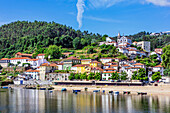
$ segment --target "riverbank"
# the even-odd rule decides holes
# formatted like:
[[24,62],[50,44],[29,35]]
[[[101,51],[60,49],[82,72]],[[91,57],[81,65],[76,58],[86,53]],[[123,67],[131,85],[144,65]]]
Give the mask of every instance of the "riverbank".
[[86,87],[88,88],[87,92],[93,92],[93,90],[98,90],[103,91],[104,89],[107,94],[110,91],[119,91],[121,95],[122,93],[123,95],[123,91],[130,91],[132,95],[133,94],[137,94],[137,92],[146,92],[148,96],[149,95],[169,95],[170,97],[170,87],[169,83],[168,85],[161,84],[163,85],[153,86],[77,86],[77,85],[75,86],[71,85],[73,86],[65,85],[52,85],[53,88],[54,86],[54,90],[62,91],[61,90],[62,88],[66,88],[68,92],[69,91],[76,90],[86,91],[85,90],[84,88]]

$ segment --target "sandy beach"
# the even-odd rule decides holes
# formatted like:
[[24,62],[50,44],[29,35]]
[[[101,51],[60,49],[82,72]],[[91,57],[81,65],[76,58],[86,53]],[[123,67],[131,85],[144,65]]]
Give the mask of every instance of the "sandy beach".
[[133,94],[137,94],[137,92],[146,92],[148,96],[149,95],[169,95],[170,97],[170,84],[166,85],[168,84],[160,84],[157,86],[71,86],[67,85],[63,86],[64,85],[60,86],[62,85],[53,85],[52,87],[56,88],[53,90],[60,90],[60,92],[62,88],[66,88],[68,92],[69,91],[76,90],[86,91],[85,90],[84,88],[86,87],[88,88],[87,92],[93,92],[93,90],[98,90],[103,91],[104,89],[107,94],[110,91],[119,91],[121,95],[122,93],[123,95],[123,91],[130,91],[132,95]]

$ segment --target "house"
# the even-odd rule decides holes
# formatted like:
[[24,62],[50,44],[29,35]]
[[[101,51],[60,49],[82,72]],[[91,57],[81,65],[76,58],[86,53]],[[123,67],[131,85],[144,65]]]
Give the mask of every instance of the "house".
[[20,66],[20,67],[23,66],[24,63],[28,63],[28,59],[29,60],[31,59],[28,57],[20,57],[18,58],[12,58],[10,59],[10,63],[12,63],[12,64]]
[[101,67],[102,63],[97,61],[92,61],[91,63],[90,61],[90,66],[95,67]]
[[161,54],[158,53],[154,51],[155,52],[151,52],[150,55],[152,55],[156,54],[157,56],[157,58],[156,59],[160,61],[162,61]]
[[73,56],[70,57],[63,60],[63,69],[66,70],[70,70],[72,66],[77,65],[75,64],[80,64],[81,62],[81,60]]
[[[150,52],[150,42],[148,41],[140,41],[142,42],[137,42],[136,46],[139,47],[140,47],[146,51],[146,52]],[[135,44],[135,43],[134,42],[134,44]]]
[[116,71],[116,69],[112,68],[107,68],[103,70],[105,71],[103,72],[110,71]]
[[34,70],[30,69],[24,72],[26,75],[32,76],[31,77],[32,79],[39,80],[40,79],[39,74],[40,71],[38,70]]
[[102,74],[103,73],[103,69],[99,67],[91,67],[91,72],[94,73],[101,73]]
[[2,58],[0,61],[0,65],[4,68],[7,68],[9,63],[10,63],[10,59],[6,58]]
[[124,68],[126,69],[122,71],[124,71],[128,74],[128,78],[131,79],[134,71],[138,71],[141,67],[127,67],[129,68]]
[[44,63],[48,63],[49,62],[45,59],[30,59],[26,62],[30,64],[32,68],[36,68],[40,66],[40,65]]
[[100,62],[101,60],[102,64],[107,64],[105,63],[110,62],[114,60],[111,58],[100,58]]
[[32,58],[32,54],[27,54],[18,52],[18,53],[15,54],[16,59],[17,58],[24,57]]
[[[106,81],[111,80],[109,78],[113,75],[111,74],[116,72],[114,71],[105,71],[107,72],[103,72],[102,75],[102,80],[108,80]],[[121,74],[119,72],[116,73]]]
[[114,38],[110,37],[106,37],[106,42],[115,42]]
[[90,69],[89,64],[78,64],[73,66],[72,66],[71,70],[74,70],[75,73],[81,73],[90,72]]
[[129,53],[128,48],[127,50],[124,46],[124,48],[120,47],[118,47],[119,52],[123,53],[124,54],[128,54]]
[[104,45],[102,44],[109,45],[114,45],[116,47],[117,46],[117,42],[115,41],[111,41],[113,42],[99,42],[99,46]]
[[119,68],[118,64],[114,65],[110,65],[110,68],[114,68],[117,72],[118,70],[118,66]]
[[45,54],[38,54],[36,57],[36,59],[45,59]]
[[140,63],[136,63],[132,65],[135,67],[146,68],[146,66],[144,64]]
[[153,51],[160,55],[164,54],[163,53],[163,52],[162,48],[157,48]]
[[152,68],[152,72],[160,72],[161,75],[164,75],[163,71],[164,71],[163,65],[162,67],[161,64],[153,67]]
[[53,80],[51,81],[55,80],[60,81],[66,81],[70,79],[68,78],[70,75],[70,73],[64,72],[65,73],[60,72],[58,73],[50,73],[46,74],[46,80]]
[[58,66],[58,70],[63,70],[63,63],[58,63],[57,66]]
[[90,64],[91,61],[92,63],[92,59],[81,59],[81,64]]
[[53,63],[52,64],[46,63],[42,63],[44,64],[41,64],[39,69],[40,73],[40,80],[44,81],[45,79],[46,74],[53,72],[58,69],[57,64]]

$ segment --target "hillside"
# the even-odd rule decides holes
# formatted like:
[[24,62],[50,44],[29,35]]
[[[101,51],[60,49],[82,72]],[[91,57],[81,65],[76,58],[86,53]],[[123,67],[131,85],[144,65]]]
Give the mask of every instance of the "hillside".
[[[33,53],[36,48],[42,48],[47,47],[50,45],[55,45],[61,46],[61,44],[63,48],[71,48],[80,49],[95,42],[101,41],[102,39],[101,35],[98,34],[88,33],[88,31],[81,32],[80,30],[75,30],[70,27],[53,22],[48,22],[50,23],[45,22],[33,21],[35,22],[21,21],[16,21],[18,22],[13,22],[9,24],[1,26],[0,29],[0,58],[6,57],[11,58],[9,57],[13,57],[14,54],[18,52]],[[45,50],[43,49],[40,51],[42,52]]]

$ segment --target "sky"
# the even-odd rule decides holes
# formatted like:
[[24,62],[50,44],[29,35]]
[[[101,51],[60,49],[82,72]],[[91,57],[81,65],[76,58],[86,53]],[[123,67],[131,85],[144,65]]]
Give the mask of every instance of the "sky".
[[26,21],[35,21],[33,20],[41,21],[45,21],[49,22],[52,21],[69,26],[77,30],[82,30],[80,31],[88,30],[89,32],[98,33],[103,35],[106,34],[110,36],[116,36],[119,32],[122,34],[128,35],[137,33],[141,31],[153,32],[170,31],[170,0],[1,0],[0,13],[0,26],[5,24],[19,20],[21,21],[25,20]]

